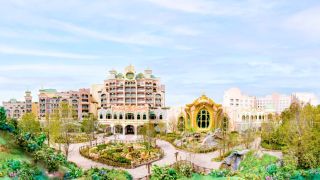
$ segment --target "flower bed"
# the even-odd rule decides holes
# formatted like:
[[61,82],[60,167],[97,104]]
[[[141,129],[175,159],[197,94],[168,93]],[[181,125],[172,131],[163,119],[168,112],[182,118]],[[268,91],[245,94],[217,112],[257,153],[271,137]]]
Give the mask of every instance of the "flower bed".
[[[197,133],[199,134],[199,138],[193,138],[192,136],[188,137],[184,134],[168,133],[159,137],[161,138],[160,139],[167,141],[173,145],[176,148],[180,150],[182,150],[195,153],[206,153],[215,151],[218,148],[215,146],[211,147],[213,146],[202,145],[201,142],[204,138],[206,134],[201,133]],[[180,140],[184,142],[179,145],[177,143],[175,142]]]
[[132,168],[136,167],[161,159],[163,156],[163,151],[158,147],[154,147],[150,146],[147,142],[123,143],[115,142],[103,144],[92,147],[87,146],[80,148],[80,154],[85,157],[111,166],[117,167]]
[[[87,134],[81,133],[74,133],[70,134],[68,138],[69,138],[69,142],[72,143],[81,143],[90,141],[90,136],[92,136]],[[59,138],[57,138],[56,143],[65,143],[66,141],[67,140],[61,137]],[[95,137],[94,141],[96,139]]]

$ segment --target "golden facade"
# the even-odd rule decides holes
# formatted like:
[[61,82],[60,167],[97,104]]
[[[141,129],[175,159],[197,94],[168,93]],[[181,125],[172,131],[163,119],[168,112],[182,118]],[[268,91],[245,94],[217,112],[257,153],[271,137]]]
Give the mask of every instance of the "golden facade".
[[[216,104],[213,100],[204,95],[203,95],[197,99],[192,103],[191,104],[187,104],[185,108],[185,113],[180,116],[178,120],[178,126],[183,128],[184,126],[185,130],[190,130],[200,132],[210,131],[221,127],[221,123],[223,119],[223,112],[222,107],[220,104]],[[180,127],[179,130],[183,130]]]

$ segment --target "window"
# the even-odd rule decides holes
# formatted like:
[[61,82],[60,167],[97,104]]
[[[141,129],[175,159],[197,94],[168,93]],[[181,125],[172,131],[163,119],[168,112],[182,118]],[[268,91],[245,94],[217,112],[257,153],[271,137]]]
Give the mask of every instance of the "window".
[[210,119],[210,115],[208,111],[204,109],[203,109],[198,113],[197,118],[197,124],[199,128],[207,128],[209,127]]
[[109,112],[106,116],[106,119],[111,119],[111,114]]
[[119,116],[119,119],[123,119],[123,115],[121,113]]
[[163,118],[162,114],[161,116],[160,114],[159,119],[162,120]]
[[113,119],[117,119],[117,114],[114,114],[114,115]]
[[135,119],[134,118],[134,114],[132,113],[126,113],[126,119],[131,120]]
[[100,115],[100,119],[103,119],[103,115],[101,113]]
[[146,114],[143,115],[143,120],[146,120]]
[[140,118],[140,114],[139,115],[138,113],[137,118],[139,121],[141,117]]

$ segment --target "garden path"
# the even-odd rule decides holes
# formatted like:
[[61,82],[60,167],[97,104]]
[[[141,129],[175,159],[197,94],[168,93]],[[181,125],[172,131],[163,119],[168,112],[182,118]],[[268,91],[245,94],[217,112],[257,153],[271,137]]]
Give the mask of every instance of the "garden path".
[[[165,156],[160,160],[151,164],[154,165],[159,165],[161,166],[173,164],[176,160],[175,153],[178,152],[178,160],[188,160],[199,166],[200,166],[212,169],[219,169],[221,162],[212,162],[211,159],[219,156],[219,151],[215,151],[210,153],[190,153],[182,150],[178,150],[172,145],[168,142],[161,140],[157,140],[157,145],[164,150]],[[79,148],[84,145],[89,145],[88,141],[87,143],[82,143],[74,144],[70,145],[70,151],[68,159],[73,162],[74,162],[79,166],[85,169],[88,169],[92,167],[99,167],[114,168],[110,166],[97,162],[91,160],[81,156],[79,152]],[[140,178],[145,176],[149,173],[146,166],[141,166],[133,169],[125,169],[135,178]],[[98,136],[97,143],[102,142],[109,139],[114,139],[113,136],[103,139],[102,136]],[[125,140],[135,140],[137,136],[127,136],[119,138]],[[117,169],[124,169],[122,168],[116,168]]]

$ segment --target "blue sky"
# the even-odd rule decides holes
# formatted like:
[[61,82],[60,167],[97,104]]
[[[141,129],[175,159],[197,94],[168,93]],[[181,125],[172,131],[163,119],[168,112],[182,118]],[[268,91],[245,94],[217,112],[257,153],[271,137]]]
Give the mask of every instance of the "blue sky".
[[148,67],[153,69],[154,75],[160,77],[167,90],[167,105],[182,105],[190,102],[204,92],[218,102],[222,102],[223,92],[230,87],[238,87],[248,94],[255,95],[263,95],[275,92],[283,93],[300,92],[313,92],[320,96],[320,2],[316,0],[312,1],[290,0],[206,0],[117,0],[111,1],[63,0],[13,0],[9,1],[1,0],[0,5],[0,101],[16,98],[21,99],[26,88],[32,91],[35,97],[40,87],[64,90],[76,89],[96,83],[102,83],[111,68],[121,71],[128,64],[134,64],[138,72]]

